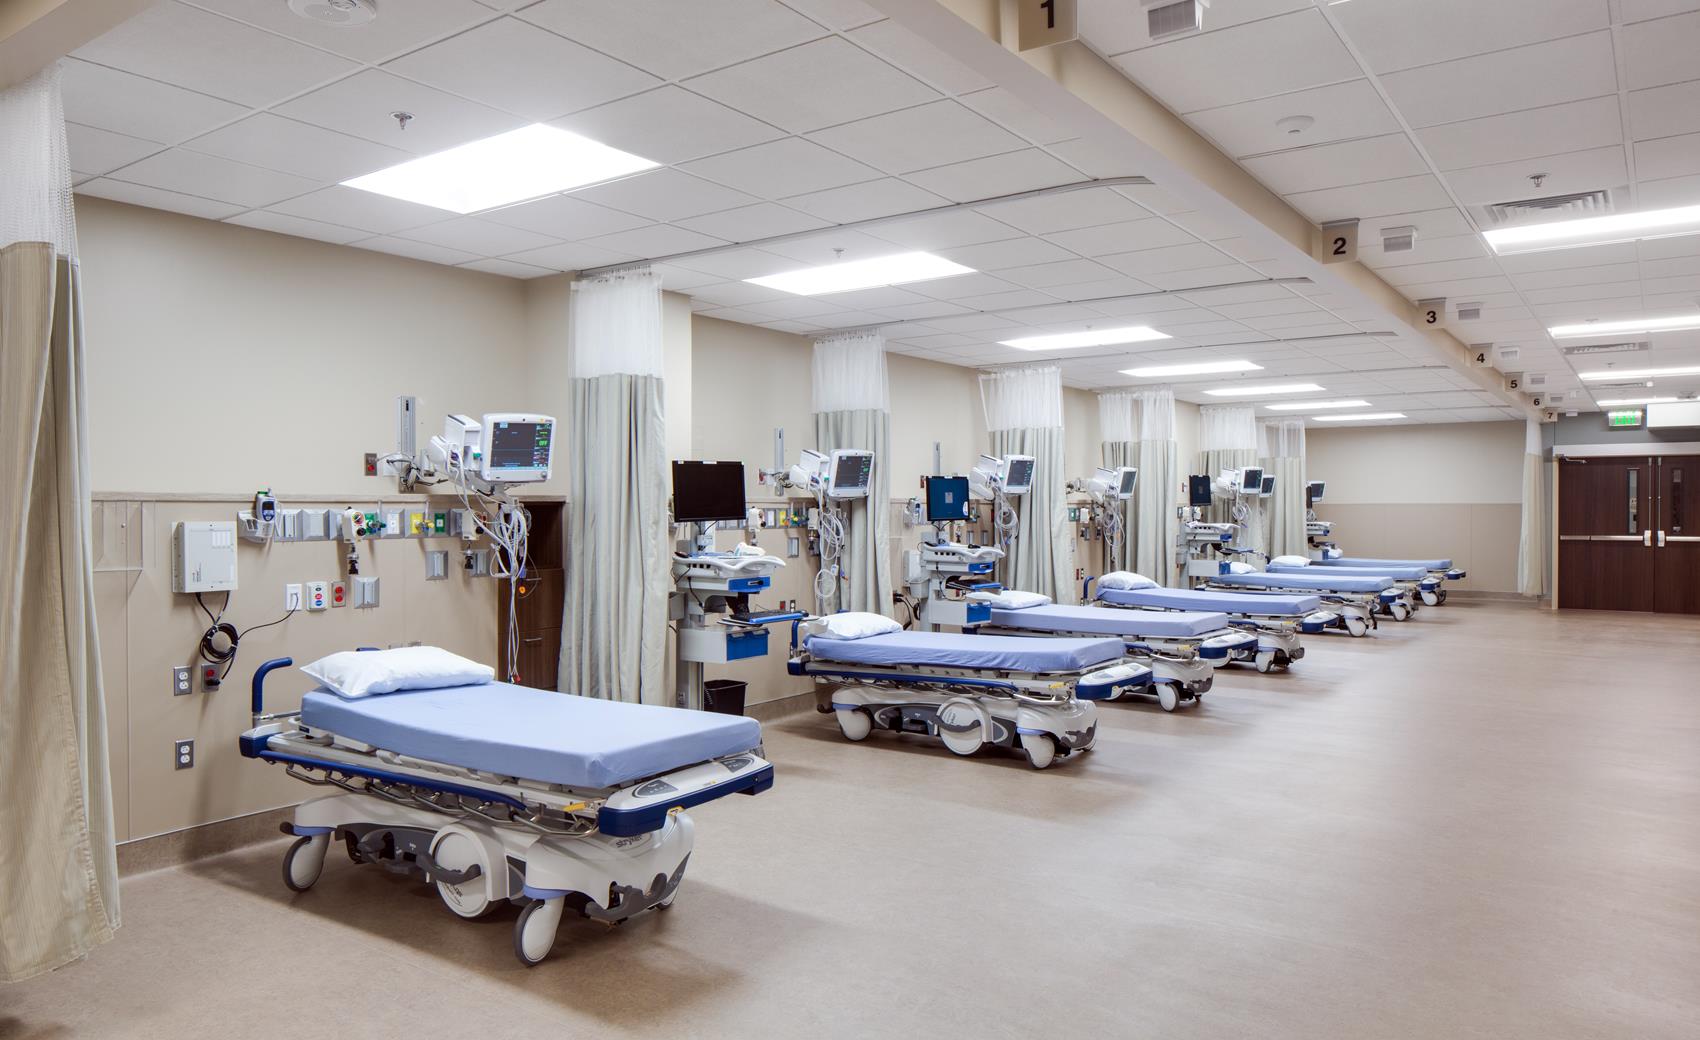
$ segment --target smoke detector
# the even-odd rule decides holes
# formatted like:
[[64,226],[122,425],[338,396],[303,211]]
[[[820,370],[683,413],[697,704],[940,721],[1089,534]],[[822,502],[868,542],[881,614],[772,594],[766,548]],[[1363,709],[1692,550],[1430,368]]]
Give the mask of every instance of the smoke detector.
[[1295,114],[1278,119],[1275,124],[1277,128],[1290,135],[1296,135],[1301,134],[1313,126],[1315,122],[1314,117],[1302,114]]
[[288,0],[288,7],[297,16],[321,25],[345,29],[358,28],[368,24],[377,17],[377,9],[374,0]]

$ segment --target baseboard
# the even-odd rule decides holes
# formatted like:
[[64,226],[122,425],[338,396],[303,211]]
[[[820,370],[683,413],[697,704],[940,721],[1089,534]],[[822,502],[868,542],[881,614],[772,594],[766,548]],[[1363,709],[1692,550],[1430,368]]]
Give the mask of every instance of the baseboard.
[[745,715],[764,723],[776,721],[815,710],[816,702],[816,693],[812,690],[751,705],[746,708]]
[[1519,603],[1531,606],[1542,606],[1545,601],[1539,597],[1528,596],[1514,592],[1483,590],[1447,590],[1447,600],[1463,600],[1485,602]]
[[181,830],[120,843],[116,849],[120,876],[127,876],[185,864],[281,837],[279,825],[292,817],[294,806],[287,806],[248,815],[201,825]]

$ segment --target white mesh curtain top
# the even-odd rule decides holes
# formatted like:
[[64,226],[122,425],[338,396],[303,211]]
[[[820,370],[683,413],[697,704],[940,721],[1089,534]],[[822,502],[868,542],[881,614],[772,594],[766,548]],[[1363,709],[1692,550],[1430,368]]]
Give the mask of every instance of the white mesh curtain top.
[[[1200,410],[1199,472],[1214,479],[1224,470],[1258,465],[1259,438],[1254,405],[1205,405]],[[1243,497],[1229,506],[1219,499],[1208,512],[1206,518],[1218,522],[1233,522],[1243,525],[1252,548],[1262,551],[1266,549],[1261,516],[1261,500],[1255,497]]]
[[1012,502],[1018,514],[1012,540],[1007,546],[1002,572],[1004,583],[1014,589],[1041,593],[1061,603],[1074,602],[1072,527],[1066,522],[1065,445],[1060,367],[1052,365],[982,373],[979,380],[992,455],[1020,454],[1033,456],[1035,463],[1031,491]]
[[112,938],[120,923],[115,831],[95,600],[81,291],[58,68],[0,92],[0,575],[0,738],[0,983],[25,979],[71,963]]
[[[1101,440],[1102,463],[1107,467],[1128,466],[1139,468],[1135,395],[1131,392],[1122,391],[1098,394]],[[1136,497],[1114,507],[1119,515],[1119,546],[1114,553],[1107,553],[1105,569],[1134,570],[1138,516],[1138,505]]]
[[824,339],[814,344],[812,396],[817,450],[856,449],[875,453],[868,498],[845,503],[846,522],[838,566],[841,577],[829,587],[834,589],[833,601],[822,608],[889,614],[892,608],[892,567],[889,548],[890,506],[890,434],[889,389],[884,340],[877,332]]
[[1162,386],[1133,391],[1138,423],[1137,459],[1141,470],[1136,490],[1136,522],[1133,536],[1134,570],[1165,585],[1177,584],[1178,576],[1174,543],[1179,529],[1177,511],[1181,473],[1176,436],[1173,388]]
[[1305,450],[1305,428],[1303,419],[1266,420],[1261,423],[1262,444],[1260,460],[1266,472],[1276,478],[1273,498],[1265,501],[1264,527],[1266,534],[1266,551],[1271,556],[1308,554],[1304,486],[1306,482]]
[[569,535],[559,689],[567,693],[664,705],[674,700],[666,685],[668,597],[671,589],[664,408],[662,315],[659,278],[646,268],[574,283],[569,318],[572,413],[568,427]]
[[1108,443],[1137,441],[1138,437],[1135,403],[1135,394],[1131,392],[1114,392],[1098,394],[1101,440]]

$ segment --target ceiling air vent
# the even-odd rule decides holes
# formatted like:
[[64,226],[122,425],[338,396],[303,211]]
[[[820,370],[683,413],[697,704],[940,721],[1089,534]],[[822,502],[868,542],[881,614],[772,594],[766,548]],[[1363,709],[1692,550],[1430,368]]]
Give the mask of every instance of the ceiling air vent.
[[1203,26],[1203,16],[1209,0],[1143,0],[1147,13],[1149,38],[1154,41],[1165,38],[1199,31]]
[[1525,386],[1530,389],[1541,389],[1546,387],[1548,380],[1546,373],[1527,373],[1525,376]]
[[1604,215],[1613,212],[1610,192],[1604,189],[1592,191],[1488,204],[1482,208],[1489,226],[1500,227]]
[[1565,346],[1560,348],[1563,355],[1570,356],[1578,356],[1611,353],[1640,352],[1649,350],[1650,343],[1646,341],[1636,341],[1607,344]]

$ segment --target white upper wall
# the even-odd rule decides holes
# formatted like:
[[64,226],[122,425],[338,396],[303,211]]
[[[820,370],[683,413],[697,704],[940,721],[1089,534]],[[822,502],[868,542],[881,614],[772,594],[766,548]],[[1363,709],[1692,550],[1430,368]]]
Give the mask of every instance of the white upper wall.
[[1340,429],[1307,428],[1306,479],[1326,481],[1326,503],[1347,504],[1406,503],[1449,504],[1520,503],[1525,427],[1521,422],[1495,422]]

